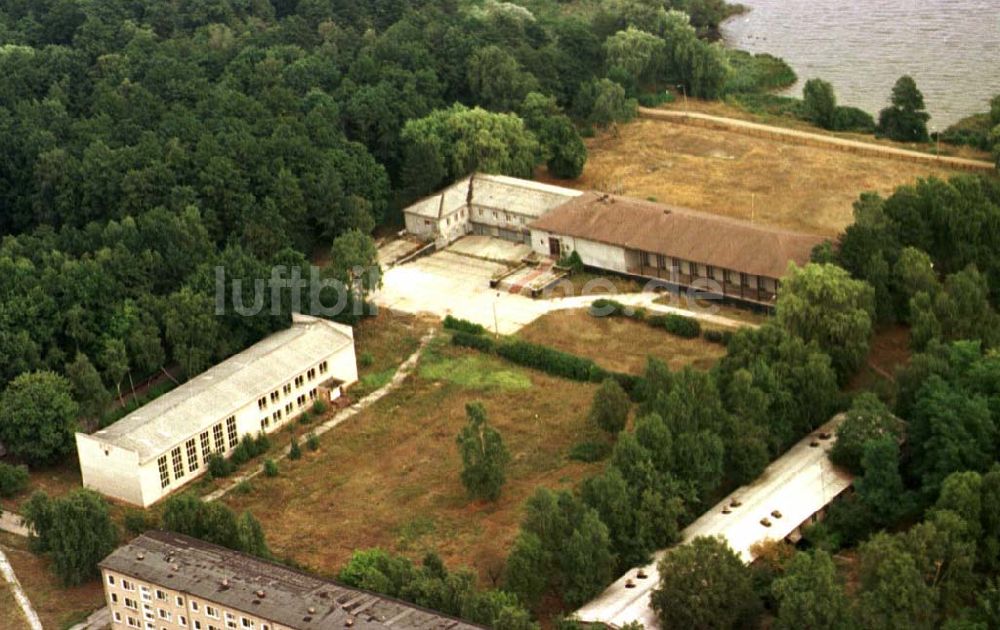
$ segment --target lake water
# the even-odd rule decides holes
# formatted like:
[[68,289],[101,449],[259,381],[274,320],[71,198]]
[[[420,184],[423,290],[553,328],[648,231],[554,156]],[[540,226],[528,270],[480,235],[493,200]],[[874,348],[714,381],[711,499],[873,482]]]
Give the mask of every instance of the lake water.
[[721,28],[727,45],[753,52],[767,52],[783,58],[792,66],[801,80],[787,92],[801,97],[801,85],[806,79],[819,77],[833,83],[840,104],[857,106],[877,117],[877,111],[887,105],[893,83],[902,74],[912,75],[923,93],[931,119],[928,127],[939,130],[967,115],[988,110],[988,100],[1000,91],[1000,0],[738,0],[750,8],[750,12],[731,18]]

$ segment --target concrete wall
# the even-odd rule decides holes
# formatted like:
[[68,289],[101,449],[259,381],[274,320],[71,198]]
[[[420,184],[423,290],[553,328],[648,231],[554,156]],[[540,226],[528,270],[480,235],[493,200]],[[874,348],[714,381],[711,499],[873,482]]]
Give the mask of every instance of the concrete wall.
[[576,250],[585,265],[606,270],[624,273],[628,273],[628,263],[624,248],[579,238],[551,233],[541,230],[531,229],[531,245],[534,252],[546,256],[550,256],[549,239],[554,237],[560,240],[561,255],[567,255]]
[[430,239],[434,238],[436,231],[436,219],[432,219],[411,213],[404,213],[405,226],[408,233]]
[[76,443],[81,468],[82,482],[84,487],[93,489],[111,497],[136,505],[145,505],[139,472],[140,468],[137,454],[99,441],[86,434],[76,433]]

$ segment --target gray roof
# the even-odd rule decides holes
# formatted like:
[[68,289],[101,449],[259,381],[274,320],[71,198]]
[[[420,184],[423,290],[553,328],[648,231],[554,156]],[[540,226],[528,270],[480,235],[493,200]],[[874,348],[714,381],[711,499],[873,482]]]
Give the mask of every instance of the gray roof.
[[349,327],[325,320],[294,313],[292,326],[268,337],[247,349],[229,358],[131,413],[112,425],[91,435],[94,439],[137,453],[141,462],[147,461],[194,434],[204,430],[224,417],[279,387],[341,348],[353,344],[353,333]]
[[[506,211],[536,217],[582,194],[580,191],[538,182],[499,175],[477,174],[462,179],[436,194],[416,202],[403,211],[407,213],[428,218],[441,218],[469,205],[495,210]],[[470,197],[470,183],[472,188]]]
[[474,630],[481,627],[381,595],[340,585],[304,572],[182,535],[164,531],[150,531],[119,548],[102,561],[99,566],[156,585],[171,589],[298,630],[317,630],[344,629],[349,619],[354,629],[399,628],[404,629]]
[[[853,476],[830,461],[827,455],[835,442],[832,438],[845,416],[839,414],[807,436],[769,465],[755,481],[734,491],[688,526],[682,533],[682,544],[699,537],[722,537],[745,562],[753,562],[755,545],[768,540],[781,540],[792,535],[797,528],[852,486]],[[630,570],[599,595],[576,611],[576,617],[585,622],[602,623],[620,627],[630,622],[639,621],[649,630],[656,630],[661,627],[650,603],[650,595],[659,582],[658,563],[670,549],[656,552],[653,562],[642,568],[646,578],[639,578],[638,571]],[[739,506],[732,506],[734,499],[738,500]],[[766,518],[771,525],[760,522]]]

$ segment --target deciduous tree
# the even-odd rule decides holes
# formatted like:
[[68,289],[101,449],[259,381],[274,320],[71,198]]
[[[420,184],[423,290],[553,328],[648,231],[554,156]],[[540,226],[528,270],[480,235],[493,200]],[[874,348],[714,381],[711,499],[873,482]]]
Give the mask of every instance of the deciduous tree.
[[481,403],[469,403],[466,407],[468,423],[460,432],[456,439],[463,462],[461,479],[470,496],[494,502],[499,497],[506,478],[506,467],[510,459],[509,454],[499,433],[488,423],[486,411]]
[[12,381],[0,396],[0,439],[12,455],[22,458],[32,464],[51,464],[74,449],[78,404],[72,399],[70,383],[65,378],[50,371],[24,373]]

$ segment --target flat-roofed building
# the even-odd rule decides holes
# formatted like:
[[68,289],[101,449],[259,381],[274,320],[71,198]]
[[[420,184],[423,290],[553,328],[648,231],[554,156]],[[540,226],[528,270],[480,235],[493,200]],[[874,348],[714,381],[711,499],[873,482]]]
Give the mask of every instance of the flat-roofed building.
[[422,630],[476,630],[479,626],[377,594],[348,587],[278,564],[178,534],[151,530],[116,550],[99,564],[113,629],[170,630],[181,628],[192,630],[329,630],[338,629],[371,630],[388,628]]
[[[833,435],[845,416],[839,415],[809,435],[768,466],[757,480],[736,490],[682,531],[682,545],[698,537],[722,537],[747,564],[753,562],[756,545],[769,540],[799,540],[801,527],[821,519],[828,505],[852,486],[854,476],[830,462],[828,454],[835,441]],[[650,604],[650,596],[659,583],[658,563],[670,549],[654,553],[654,561],[647,566],[631,570],[622,576],[601,594],[578,610],[574,616],[584,622],[604,624],[616,628],[634,621],[641,622],[647,630],[661,628],[658,619]]]
[[438,193],[415,203],[403,210],[408,232],[437,242],[440,247],[468,234],[491,236],[511,241],[527,244],[530,238],[529,224],[550,210],[582,194],[580,191],[527,180],[498,175],[472,174]]
[[146,507],[197,478],[207,470],[207,458],[214,453],[228,456],[244,435],[272,432],[303,412],[319,398],[329,401],[340,397],[344,387],[358,381],[352,328],[341,324],[294,313],[292,326],[268,337],[161,396],[109,426],[92,434],[77,433],[76,442],[84,486],[116,499]]

